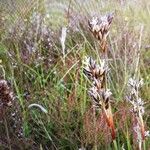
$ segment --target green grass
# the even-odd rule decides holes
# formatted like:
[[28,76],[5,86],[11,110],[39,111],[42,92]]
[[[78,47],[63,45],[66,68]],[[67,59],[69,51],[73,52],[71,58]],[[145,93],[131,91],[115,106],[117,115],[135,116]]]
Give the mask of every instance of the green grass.
[[[150,131],[150,113],[149,108],[150,92],[150,66],[149,68],[150,48],[145,48],[150,46],[150,39],[149,35],[150,29],[150,16],[149,1],[141,0],[136,3],[128,1],[121,5],[118,1],[88,0],[82,3],[68,0],[60,1],[45,0],[33,1],[29,4],[25,1],[17,0],[14,9],[4,1],[0,2],[0,7],[2,11],[0,15],[0,20],[4,21],[0,25],[0,60],[3,60],[0,64],[0,77],[10,81],[16,97],[15,103],[13,107],[9,109],[6,115],[7,129],[3,131],[1,128],[5,128],[6,123],[0,122],[0,135],[3,135],[0,139],[0,149],[8,148],[14,150],[16,146],[19,149],[34,149],[44,150],[48,149],[71,150],[75,150],[84,147],[91,149],[94,145],[94,135],[96,138],[96,145],[98,149],[111,150],[120,150],[123,145],[126,150],[136,149],[137,143],[133,136],[132,123],[132,116],[130,114],[130,107],[125,101],[126,91],[128,79],[135,73],[135,66],[137,55],[137,50],[140,50],[140,61],[138,73],[140,77],[144,77],[144,85],[141,91],[141,97],[146,102],[145,107],[146,112],[144,118],[146,129]],[[83,73],[83,66],[82,62],[85,56],[91,56],[98,60],[99,58],[98,54],[99,48],[98,44],[89,31],[87,27],[87,22],[86,18],[95,13],[106,14],[104,13],[114,11],[115,15],[108,39],[109,47],[109,66],[111,69],[109,75],[109,81],[108,85],[113,94],[112,101],[112,107],[115,119],[115,125],[117,136],[115,142],[111,142],[110,133],[106,125],[102,125],[106,122],[100,119],[101,113],[96,113],[99,129],[97,133],[94,128],[94,121],[91,109],[91,102],[87,91],[90,84]],[[65,65],[59,38],[60,39],[61,27],[66,26],[69,28],[66,40],[66,46]],[[13,129],[12,126],[13,121],[11,115],[15,110],[18,110],[17,116],[22,117],[19,122],[18,129]],[[48,111],[47,115],[36,108],[29,109],[28,106],[33,103],[38,103]],[[65,9],[69,7],[70,3],[70,9],[69,11],[72,24],[68,27],[68,21]],[[17,137],[17,132],[22,126],[23,134],[22,140]],[[148,150],[150,143],[149,137],[147,138],[143,149]],[[37,17],[31,17],[35,12],[40,15],[39,20],[34,19]],[[30,46],[29,50],[25,45],[25,41]],[[45,17],[48,13],[50,17]],[[35,51],[30,50],[33,47]],[[78,30],[74,30],[77,26]],[[9,135],[10,141],[7,139]],[[43,28],[47,31],[42,31]],[[124,112],[126,115],[122,115]]]

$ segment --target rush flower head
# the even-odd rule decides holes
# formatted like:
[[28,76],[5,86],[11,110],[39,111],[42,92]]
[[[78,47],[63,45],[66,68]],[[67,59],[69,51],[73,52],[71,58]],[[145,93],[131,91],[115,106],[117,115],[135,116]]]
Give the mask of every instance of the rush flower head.
[[98,108],[101,107],[100,98],[101,100],[99,93],[98,94],[98,89],[94,86],[90,88],[88,92],[91,97],[93,102],[93,106]]
[[87,58],[86,58],[84,62],[83,62],[85,66],[83,70],[84,74],[92,81],[92,86],[89,90],[89,95],[92,97],[93,105],[97,107],[105,106],[107,110],[109,99],[112,93],[111,93],[109,89],[105,89],[103,85],[105,82],[105,76],[108,71],[109,70],[107,65],[106,64],[105,60],[101,60],[99,64],[97,64],[95,60],[94,60],[91,57]]
[[100,64],[96,64],[96,62],[90,57],[88,58],[86,58],[84,62],[83,62],[85,66],[83,70],[84,74],[90,79],[95,79],[93,78],[98,79],[100,79],[104,74],[105,73],[109,72],[107,71],[109,70],[107,64],[106,66],[106,62],[105,60],[101,60]]
[[109,29],[113,19],[113,13],[109,13],[109,14],[99,17],[101,18],[95,17],[94,17],[90,20],[89,20],[88,24],[89,22],[89,27],[92,33],[93,31],[93,33],[96,32],[100,32],[104,34],[104,31],[106,35],[106,31],[107,33]]
[[111,129],[111,134],[113,141],[115,138],[115,129],[113,121],[113,117],[111,109],[110,100],[111,92],[107,87],[107,74],[109,70],[109,69],[106,62],[107,58],[107,52],[106,54],[108,48],[106,39],[109,33],[109,29],[113,18],[113,14],[109,13],[111,14],[108,14],[99,18],[98,17],[94,17],[90,20],[88,21],[89,27],[90,30],[96,39],[98,39],[99,44],[101,49],[103,53],[102,58],[105,58],[99,61],[99,63],[98,63],[90,57],[88,58],[83,62],[85,66],[83,69],[83,72],[88,78],[92,83],[91,85],[92,85],[88,92],[92,100],[93,104],[96,108],[101,108],[105,116],[108,127]]
[[113,13],[110,13],[104,16],[99,17],[101,18],[95,17],[94,17],[90,20],[88,22],[90,31],[93,33],[94,37],[100,41],[101,45],[101,47],[106,46],[102,44],[105,44],[106,40],[107,37],[109,33],[109,29],[113,19]]
[[134,114],[138,115],[140,113],[142,115],[143,115],[145,111],[144,108],[144,104],[145,104],[142,100],[141,98],[135,99],[131,98],[134,96],[131,95],[125,98],[133,105],[131,106],[133,106],[131,110]]
[[135,114],[139,114],[139,112],[142,116],[144,113],[144,103],[140,97],[139,96],[139,88],[141,88],[143,84],[143,79],[139,80],[135,80],[132,78],[130,78],[128,82],[129,91],[129,95],[127,96],[127,100],[133,105],[133,109],[132,110]]
[[106,91],[103,91],[102,95],[104,100],[108,100],[106,99],[110,98],[111,94],[112,96],[112,91],[111,93],[110,89],[106,89]]
[[132,92],[133,93],[135,93],[138,89],[142,87],[143,83],[143,79],[138,80],[136,79],[130,78],[128,82],[128,85]]
[[143,79],[138,80],[136,79],[130,78],[128,82],[129,92],[128,97],[127,95],[127,99],[132,105],[133,106],[132,109],[131,109],[134,114],[134,116],[136,120],[137,121],[136,126],[133,127],[134,130],[136,134],[136,138],[138,142],[139,146],[139,149],[141,149],[141,146],[142,142],[145,138],[145,130],[143,116],[145,111],[144,110],[144,103],[140,97],[139,96],[139,89],[142,87],[143,83]]
[[102,107],[102,105],[106,107],[107,110],[109,99],[110,101],[110,97],[112,94],[110,90],[111,89],[106,89],[106,91],[103,89],[99,90],[97,87],[93,86],[93,87],[89,89],[89,94],[91,97],[93,102],[93,106],[98,107]]
[[108,72],[108,68],[104,60],[101,61],[100,64],[96,64],[96,62],[91,58],[87,58],[85,62],[83,63],[86,65],[83,71],[86,76],[92,81],[92,86],[88,91],[89,94],[92,100],[93,106],[99,109],[102,109],[105,115],[107,124],[110,129],[111,129],[111,133],[112,139],[115,139],[115,130],[113,120],[113,116],[111,110],[110,101],[110,97],[112,94],[109,88],[108,90],[106,86],[105,87],[106,79],[106,73]]
[[136,114],[141,113],[139,114],[143,115],[145,111],[144,110],[144,103],[141,99],[140,97],[139,99],[136,100],[138,101],[134,101],[132,102],[133,108],[133,112]]

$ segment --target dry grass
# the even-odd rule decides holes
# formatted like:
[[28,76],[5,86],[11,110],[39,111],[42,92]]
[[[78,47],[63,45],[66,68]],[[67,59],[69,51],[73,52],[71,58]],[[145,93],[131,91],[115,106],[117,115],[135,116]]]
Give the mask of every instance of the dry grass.
[[[150,86],[150,72],[149,63],[150,51],[149,47],[150,43],[150,39],[149,35],[150,15],[149,2],[144,0],[134,1],[105,1],[101,0],[71,1],[70,0],[58,1],[49,0],[29,1],[16,0],[11,4],[9,0],[0,2],[0,78],[9,82],[15,98],[13,105],[6,109],[5,116],[0,122],[0,149],[41,149],[39,150],[55,149],[70,150],[82,148],[90,149],[94,148],[107,150],[116,149],[137,149],[138,145],[133,128],[135,121],[134,114],[130,112],[132,106],[126,101],[128,79],[135,75],[144,79],[144,84],[140,92],[140,96],[144,101],[145,113],[143,117],[144,121],[145,131],[149,130],[150,122],[149,114]],[[108,12],[114,12],[114,19],[110,29],[111,34],[107,37],[108,55],[108,65],[110,69],[108,76],[107,85],[113,94],[110,100],[111,104],[115,127],[116,137],[116,142],[112,142],[111,135],[105,119],[105,115],[103,112],[93,111],[92,104],[87,92],[91,85],[83,73],[84,64],[82,63],[85,56],[91,56],[97,63],[99,59],[99,43],[89,31],[88,20],[94,15],[103,15]],[[145,150],[149,148],[150,142],[147,137],[141,147]],[[48,113],[42,112],[40,108],[35,107],[27,108],[35,103],[43,107]],[[65,39],[62,39],[62,27],[67,28]]]

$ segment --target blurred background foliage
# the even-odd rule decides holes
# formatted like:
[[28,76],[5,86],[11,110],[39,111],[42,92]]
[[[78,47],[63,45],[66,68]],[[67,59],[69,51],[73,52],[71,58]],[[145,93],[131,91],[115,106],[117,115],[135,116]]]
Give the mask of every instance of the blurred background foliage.
[[[138,75],[144,79],[144,86],[141,91],[141,96],[145,103],[145,108],[146,114],[144,118],[147,130],[150,125],[150,68],[150,2],[146,0],[66,0],[0,0],[0,7],[0,77],[9,81],[16,96],[13,106],[7,110],[5,116],[7,123],[8,132],[6,137],[6,123],[0,121],[0,148],[5,149],[48,149],[63,149],[61,150],[85,148],[91,150],[94,144],[94,137],[96,133],[98,149],[113,149],[113,145],[111,142],[109,131],[105,125],[102,114],[97,114],[97,124],[98,132],[95,131],[93,117],[90,100],[87,93],[87,89],[89,85],[82,72],[82,62],[86,56],[91,56],[98,60],[98,54],[99,48],[98,44],[89,31],[87,22],[93,15],[103,15],[109,12],[114,12],[114,19],[110,30],[109,41],[109,65],[111,69],[109,76],[109,86],[113,93],[112,102],[112,106],[114,113],[117,135],[117,142],[119,150],[124,146],[125,149],[136,149],[136,143],[134,140],[131,121],[130,107],[125,101],[127,80],[135,73],[135,69],[138,53],[140,53],[140,61]],[[67,28],[67,34],[65,42],[65,54],[63,54],[60,39],[63,26]],[[28,106],[32,103],[36,103],[41,105],[49,112],[45,114],[38,109],[29,109]],[[16,119],[12,120],[12,113],[17,110]],[[150,141],[146,140],[146,147],[150,146]],[[14,121],[17,125],[13,128]]]

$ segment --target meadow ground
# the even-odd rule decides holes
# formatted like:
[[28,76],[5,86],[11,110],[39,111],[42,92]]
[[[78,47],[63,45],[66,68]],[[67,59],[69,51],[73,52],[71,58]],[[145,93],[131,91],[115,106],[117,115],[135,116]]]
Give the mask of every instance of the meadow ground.
[[[144,101],[144,105],[140,103],[146,112],[142,115],[145,133],[150,129],[150,32],[150,1],[144,0],[61,0],[1,0],[0,3],[0,149],[19,150],[77,150],[92,150],[135,150],[140,148],[146,150],[150,150],[150,138],[141,139],[141,146],[139,137],[141,132],[134,129],[137,123],[137,118],[132,110],[134,106],[126,99],[129,94],[128,80],[134,76],[138,79],[143,78],[143,85],[138,92],[138,96]],[[92,83],[84,73],[84,63],[85,58],[90,56],[98,63],[100,59],[101,51],[98,42],[89,30],[88,21],[93,16],[99,16],[112,12],[114,16],[107,39],[108,47],[108,57],[107,61],[110,69],[107,75],[107,85],[112,93],[110,100],[114,123],[116,136],[112,141],[111,133],[111,129],[108,127],[106,117],[101,109],[94,111],[89,91]]]

